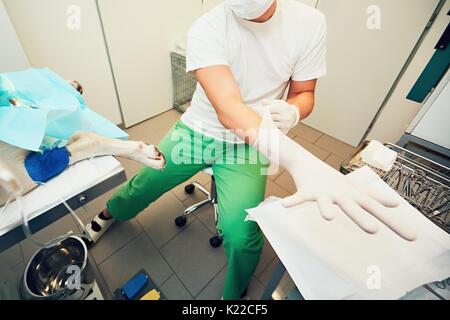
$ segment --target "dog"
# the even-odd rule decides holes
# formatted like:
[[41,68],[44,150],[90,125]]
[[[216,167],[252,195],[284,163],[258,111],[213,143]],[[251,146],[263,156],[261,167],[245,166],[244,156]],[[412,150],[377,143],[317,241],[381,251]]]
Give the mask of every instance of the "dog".
[[[165,164],[165,160],[164,155],[160,152],[156,146],[139,141],[127,141],[109,138],[90,132],[76,132],[69,140],[66,147],[69,155],[69,166],[77,162],[94,157],[109,155],[125,158],[140,162],[144,165],[160,170],[164,168]],[[0,207],[4,205],[11,196],[24,195],[36,188],[38,184],[32,180],[27,171],[25,165],[25,160],[30,152],[0,141]],[[81,95],[83,92],[83,87],[76,81],[68,81]],[[12,107],[20,107],[21,103],[16,99],[11,99]]]

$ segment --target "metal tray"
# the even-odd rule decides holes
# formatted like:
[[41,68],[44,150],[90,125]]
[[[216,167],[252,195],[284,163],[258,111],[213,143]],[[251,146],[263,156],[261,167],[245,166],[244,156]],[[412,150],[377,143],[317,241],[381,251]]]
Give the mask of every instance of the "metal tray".
[[[389,143],[384,145],[397,152],[398,156],[393,168],[388,172],[369,166],[392,188],[406,200],[434,223],[450,234],[450,169],[423,157],[410,151]],[[341,172],[347,174],[360,168],[367,165],[361,159],[361,153],[368,145],[370,141],[366,141],[345,161],[341,165]]]

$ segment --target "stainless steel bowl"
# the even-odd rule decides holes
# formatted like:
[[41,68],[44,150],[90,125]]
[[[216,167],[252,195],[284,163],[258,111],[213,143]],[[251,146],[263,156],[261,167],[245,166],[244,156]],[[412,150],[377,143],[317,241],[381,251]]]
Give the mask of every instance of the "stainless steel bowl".
[[74,236],[69,237],[50,247],[40,249],[35,253],[25,269],[22,284],[22,292],[26,299],[64,299],[78,289],[68,285],[75,273],[69,267],[75,266],[79,268],[79,276],[81,277],[87,262],[87,247],[81,238]]

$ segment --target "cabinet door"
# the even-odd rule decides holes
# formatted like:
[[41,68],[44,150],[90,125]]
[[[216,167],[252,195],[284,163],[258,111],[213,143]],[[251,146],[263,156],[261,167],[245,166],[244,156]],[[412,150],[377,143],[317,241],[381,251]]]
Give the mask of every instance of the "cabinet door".
[[30,63],[34,67],[48,67],[66,79],[78,80],[84,87],[84,96],[89,106],[95,111],[117,124],[122,122],[108,58],[95,1],[87,0],[3,0],[4,4]]
[[450,128],[449,124],[450,104],[450,72],[448,72],[446,77],[442,81],[442,88],[437,88],[438,92],[431,97],[429,102],[426,102],[429,108],[415,127],[412,132],[413,135],[422,139],[443,147],[450,150]]
[[172,85],[170,55],[170,51],[176,42],[184,41],[188,30],[193,21],[201,14],[202,6],[201,0],[169,0],[159,1],[137,0],[99,0],[99,6],[116,81],[125,124],[128,127],[152,117],[172,108]]
[[[439,1],[437,0],[320,0],[317,7],[326,15],[328,23],[328,75],[318,82],[316,107],[311,117],[306,120],[307,124],[315,128],[355,146],[359,143],[379,109],[417,42]],[[380,29],[368,28],[367,21],[378,14],[380,18]]]

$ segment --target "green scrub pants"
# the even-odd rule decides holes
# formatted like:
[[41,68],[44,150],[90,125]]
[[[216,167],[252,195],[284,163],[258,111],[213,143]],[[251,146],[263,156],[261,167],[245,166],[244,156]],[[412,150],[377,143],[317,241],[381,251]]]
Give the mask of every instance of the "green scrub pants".
[[257,224],[252,221],[244,221],[247,214],[245,210],[257,206],[264,198],[266,182],[266,176],[263,172],[268,166],[267,159],[247,144],[233,144],[217,140],[197,132],[178,121],[160,143],[158,147],[165,156],[166,160],[166,167],[161,171],[147,167],[143,167],[140,172],[119,189],[117,193],[108,201],[107,207],[112,216],[119,221],[132,219],[139,213],[166,192],[185,181],[206,167],[212,166],[216,183],[219,209],[218,228],[223,238],[223,243],[228,262],[223,299],[238,299],[247,287],[259,261],[264,241],[262,233]]

